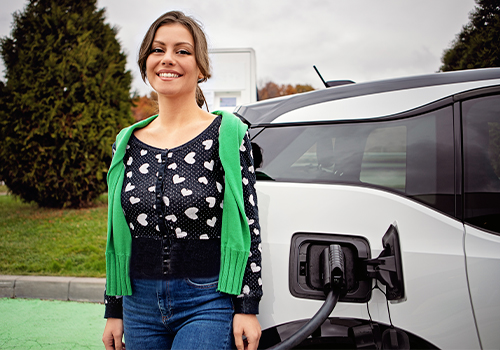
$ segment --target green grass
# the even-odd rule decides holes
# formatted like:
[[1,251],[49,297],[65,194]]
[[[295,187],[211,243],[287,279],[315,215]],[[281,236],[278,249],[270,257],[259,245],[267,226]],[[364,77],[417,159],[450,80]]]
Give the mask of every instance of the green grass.
[[66,276],[105,277],[105,255],[107,215],[107,196],[101,196],[96,202],[96,207],[85,209],[52,209],[40,208],[35,204],[23,202],[11,195],[0,195],[0,274],[15,275],[45,275]]

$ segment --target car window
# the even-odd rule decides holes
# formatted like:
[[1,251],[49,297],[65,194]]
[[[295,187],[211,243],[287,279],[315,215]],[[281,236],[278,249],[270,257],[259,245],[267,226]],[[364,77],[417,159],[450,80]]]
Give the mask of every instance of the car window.
[[382,120],[367,122],[312,125],[268,127],[252,141],[262,150],[262,162],[258,172],[258,179],[272,179],[276,181],[337,184],[352,184],[366,186],[374,186],[397,192],[432,206],[450,215],[454,215],[454,205],[453,120],[451,106],[442,109],[408,118],[393,120]]
[[467,101],[462,104],[464,143],[464,219],[467,223],[496,232],[500,234],[500,96],[490,96]]

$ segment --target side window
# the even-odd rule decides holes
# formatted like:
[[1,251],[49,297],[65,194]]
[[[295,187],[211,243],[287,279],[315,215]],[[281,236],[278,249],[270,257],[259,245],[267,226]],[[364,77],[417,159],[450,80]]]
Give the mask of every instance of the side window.
[[265,129],[253,141],[262,149],[263,164],[258,170],[258,179],[272,179],[276,181],[294,182],[369,185],[383,188],[400,193],[431,206],[448,214],[454,215],[454,181],[453,120],[451,106],[436,111],[398,120],[383,120],[366,122],[297,126],[278,125]]
[[375,129],[368,136],[363,156],[360,177],[361,182],[368,183],[385,187],[404,192],[406,185],[406,164],[407,128],[405,125],[395,126],[386,125],[388,126]]
[[463,141],[464,157],[464,221],[473,225],[496,232],[500,234],[500,96],[490,96],[467,101],[462,104]]

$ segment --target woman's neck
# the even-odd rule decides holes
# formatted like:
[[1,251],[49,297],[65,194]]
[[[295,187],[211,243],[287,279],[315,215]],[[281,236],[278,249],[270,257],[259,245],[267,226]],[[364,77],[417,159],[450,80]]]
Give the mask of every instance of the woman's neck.
[[195,122],[203,117],[203,112],[198,106],[194,97],[188,96],[187,98],[177,97],[174,98],[158,95],[158,104],[159,110],[158,117],[156,122],[165,127],[176,129],[181,126]]

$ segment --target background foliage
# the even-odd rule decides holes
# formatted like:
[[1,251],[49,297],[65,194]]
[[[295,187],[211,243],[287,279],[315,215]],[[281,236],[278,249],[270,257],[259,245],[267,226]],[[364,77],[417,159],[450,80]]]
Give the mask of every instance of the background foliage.
[[129,94],[132,74],[125,70],[126,59],[116,38],[116,30],[104,22],[104,10],[97,10],[95,0],[78,1],[68,0],[31,0],[23,11],[14,14],[11,36],[0,39],[0,52],[6,67],[6,85],[1,88],[0,105],[0,177],[13,193],[28,201],[34,201],[44,207],[80,207],[88,205],[100,194],[106,190],[105,176],[111,159],[111,146],[118,131],[133,122],[131,115],[131,100]]
[[315,89],[309,84],[301,85],[303,84],[297,84],[294,86],[290,84],[286,84],[279,85],[271,81],[269,81],[264,84],[258,90],[258,99],[263,100],[276,97],[311,91]]
[[441,60],[443,64],[440,68],[441,71],[448,71],[477,68],[496,67],[500,67],[500,0],[476,0],[477,5],[474,10],[470,13],[469,18],[470,22],[464,26],[452,44],[451,48],[445,50]]

